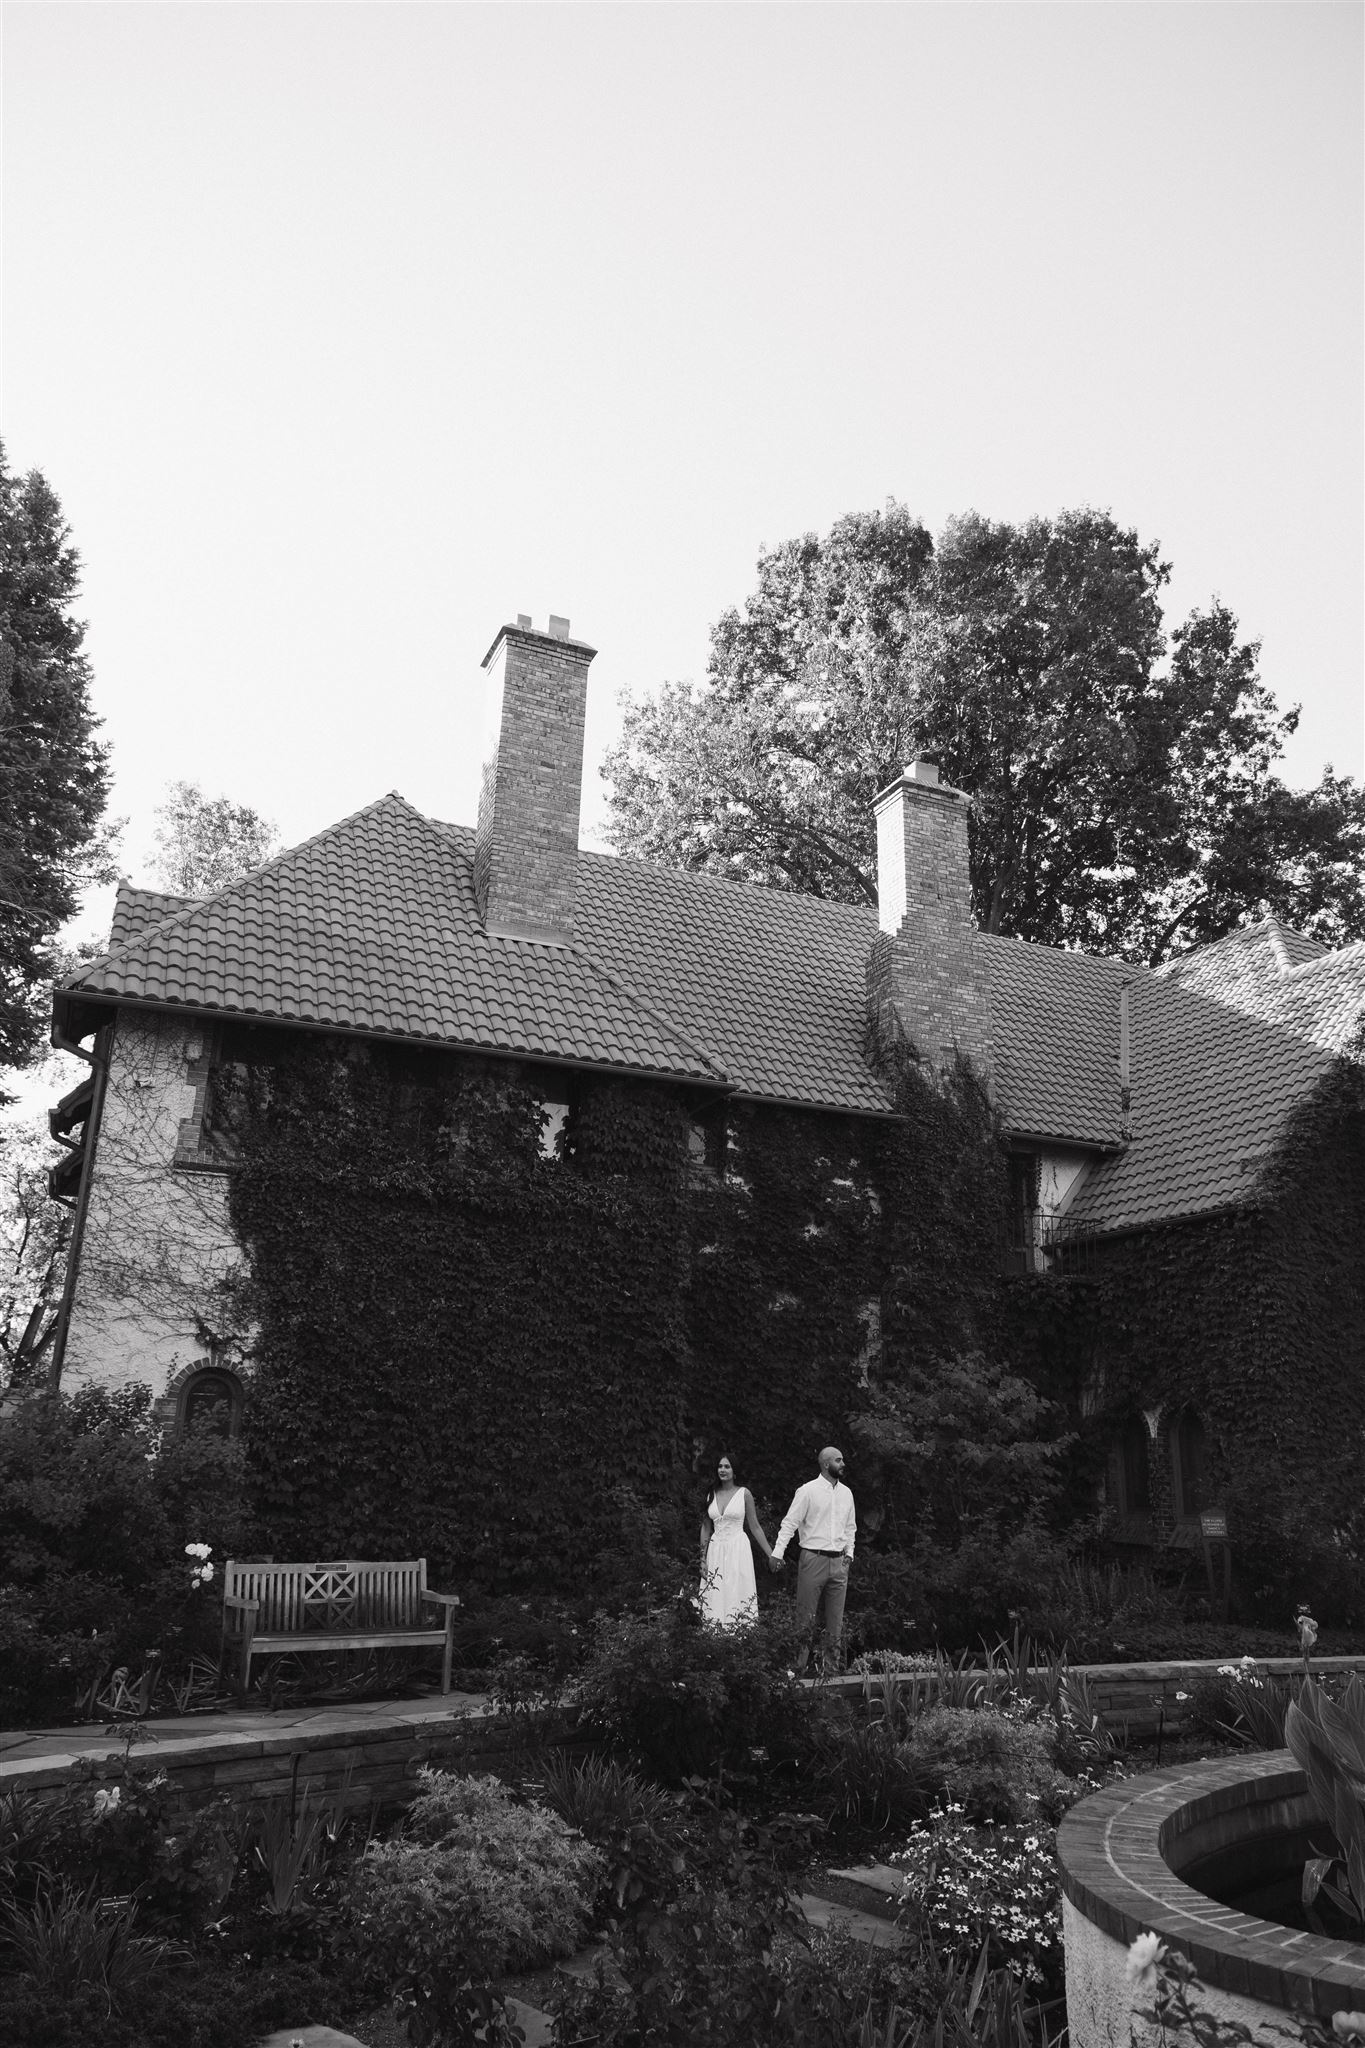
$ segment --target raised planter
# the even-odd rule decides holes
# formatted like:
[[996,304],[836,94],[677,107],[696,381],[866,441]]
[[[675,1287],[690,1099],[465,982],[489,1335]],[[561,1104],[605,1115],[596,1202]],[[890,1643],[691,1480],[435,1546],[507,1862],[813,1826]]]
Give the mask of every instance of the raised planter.
[[1129,2048],[1132,1996],[1126,1973],[1127,1950],[1137,1934],[1150,1930],[1191,1959],[1205,1987],[1201,2004],[1211,2013],[1242,2021],[1257,2039],[1273,2043],[1301,2017],[1365,2009],[1365,1944],[1327,1939],[1223,1905],[1188,1881],[1192,1875],[1213,1883],[1235,1870],[1249,1887],[1300,1850],[1312,1822],[1303,1774],[1285,1750],[1197,1764],[1118,1781],[1074,1806],[1059,1829],[1070,2048]]
[[[1237,1659],[1230,1654],[1219,1659],[1073,1666],[1072,1670],[1086,1681],[1095,1707],[1106,1727],[1122,1740],[1150,1741],[1163,1729],[1167,1737],[1192,1731],[1189,1695],[1196,1680],[1211,1676]],[[1344,1675],[1353,1671],[1365,1672],[1365,1656],[1314,1657],[1311,1668],[1316,1677]],[[1259,1675],[1283,1678],[1302,1674],[1304,1664],[1298,1655],[1254,1660]],[[825,1681],[828,1690],[854,1696],[862,1692],[863,1678],[855,1673]]]

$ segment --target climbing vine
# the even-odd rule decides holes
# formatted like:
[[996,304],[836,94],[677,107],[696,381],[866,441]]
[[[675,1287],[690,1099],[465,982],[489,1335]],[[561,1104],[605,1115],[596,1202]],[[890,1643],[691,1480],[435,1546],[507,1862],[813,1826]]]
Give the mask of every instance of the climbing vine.
[[[240,1079],[231,1115],[242,1153],[229,1196],[233,1228],[245,1252],[243,1310],[258,1330],[247,1430],[259,1511],[278,1555],[418,1554],[475,1586],[580,1588],[614,1538],[623,1494],[645,1504],[668,1545],[689,1554],[706,1478],[720,1449],[732,1452],[771,1527],[821,1446],[865,1417],[858,1487],[869,1536],[913,1520],[904,1462],[875,1426],[884,1391],[950,1357],[990,1352],[1000,1344],[1000,1241],[1005,1159],[987,1106],[965,1072],[937,1086],[905,1064],[892,1075],[901,1116],[879,1121],[750,1104],[719,1107],[676,1089],[613,1078],[545,1076],[500,1061],[318,1045],[317,1040]],[[568,1116],[547,1153],[544,1096],[567,1094]]]
[[1183,1409],[1198,1413],[1205,1433],[1208,1501],[1226,1507],[1240,1588],[1250,1602],[1281,1618],[1300,1598],[1315,1600],[1320,1620],[1365,1620],[1365,1502],[1360,1485],[1365,1445],[1365,1068],[1357,1055],[1339,1060],[1294,1115],[1241,1210],[1170,1225],[1104,1249],[1083,1315],[1099,1394],[1094,1430],[1121,1413],[1142,1409],[1159,1419],[1152,1466],[1155,1508],[1172,1513],[1170,1432]]

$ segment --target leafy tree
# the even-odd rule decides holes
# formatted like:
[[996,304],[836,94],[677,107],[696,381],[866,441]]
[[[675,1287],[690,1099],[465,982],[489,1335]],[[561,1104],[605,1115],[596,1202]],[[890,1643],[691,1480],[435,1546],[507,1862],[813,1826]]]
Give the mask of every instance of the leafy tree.
[[107,751],[97,738],[98,722],[90,705],[90,665],[82,649],[85,627],[71,616],[81,567],[57,498],[41,474],[13,475],[0,445],[0,1065],[18,1066],[29,1058],[42,1038],[46,1013],[33,994],[52,978],[51,946],[57,931],[74,913],[83,887],[111,877],[111,829],[102,825],[108,786]]
[[946,779],[971,792],[971,867],[976,915],[984,930],[1155,961],[1174,948],[1223,935],[1262,905],[1332,944],[1365,932],[1365,792],[1328,770],[1317,790],[1294,793],[1272,771],[1299,714],[1280,715],[1257,673],[1258,646],[1239,644],[1236,618],[1217,601],[1175,630],[1168,656],[1159,597],[1169,573],[1154,548],[1089,508],[1015,526],[968,515],[950,522],[937,547],[901,506],[840,520],[823,542],[811,534],[760,556],[757,592],[715,626],[705,685],[671,684],[633,707],[604,772],[613,783],[614,841],[624,852],[850,901],[876,901],[873,799],[916,751],[938,753]]
[[166,800],[158,807],[155,840],[159,852],[156,874],[162,888],[183,895],[211,894],[266,863],[280,847],[277,827],[248,806],[233,804],[226,796],[207,798],[197,784],[181,780],[168,784]]
[[55,1315],[63,1281],[71,1212],[47,1197],[47,1171],[59,1152],[37,1120],[0,1123],[0,1373],[9,1387],[33,1380],[55,1331]]

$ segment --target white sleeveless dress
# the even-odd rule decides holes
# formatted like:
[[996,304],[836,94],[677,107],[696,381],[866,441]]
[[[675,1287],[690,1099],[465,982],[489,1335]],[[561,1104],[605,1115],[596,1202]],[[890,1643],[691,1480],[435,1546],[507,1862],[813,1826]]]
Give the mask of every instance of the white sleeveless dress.
[[757,1618],[756,1586],[752,1549],[745,1527],[745,1494],[738,1488],[722,1510],[713,1499],[708,1508],[713,1531],[708,1547],[701,1589],[701,1609],[703,1620],[726,1627]]

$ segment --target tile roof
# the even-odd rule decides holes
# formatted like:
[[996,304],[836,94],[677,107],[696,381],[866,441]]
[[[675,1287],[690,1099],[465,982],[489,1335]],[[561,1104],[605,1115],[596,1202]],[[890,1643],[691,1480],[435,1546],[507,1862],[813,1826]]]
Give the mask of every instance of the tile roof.
[[[195,899],[121,887],[110,951],[67,984],[68,993],[392,1035],[403,1039],[669,1076],[765,1099],[885,1115],[890,1102],[864,1060],[864,970],[877,928],[874,911],[588,852],[579,856],[576,945],[560,948],[488,938],[478,917],[472,881],[473,830],[429,821],[392,794],[212,897]],[[1288,1112],[1324,1073],[1365,1012],[1365,943],[1331,954],[1269,920],[1152,973],[1100,958],[980,935],[991,997],[999,1108],[1009,1131],[1107,1152],[1077,1181],[1068,1212],[1078,1225],[1117,1231],[1246,1200]],[[1124,1142],[1118,1087],[1119,992],[1125,976],[1131,987],[1131,1136]]]
[[[471,877],[473,830],[427,820],[392,795],[211,898],[184,898],[121,886],[110,951],[69,985],[73,992],[378,1032],[436,1042],[610,1065],[713,1082],[745,1096],[883,1115],[889,1098],[864,1058],[864,971],[877,929],[875,911],[600,854],[580,853],[575,946],[571,951],[488,939],[476,914]],[[1093,1146],[1117,1143],[1117,971],[1110,962],[984,938],[993,993],[1002,1112],[1009,1126]]]
[[886,1114],[889,1100],[864,1059],[865,969],[877,928],[875,912],[708,875],[679,872],[641,861],[584,853],[579,857],[576,932],[593,956],[649,995],[669,1017],[680,1019],[720,1061],[741,1095]]
[[[88,965],[65,986],[71,992],[269,1020],[301,1022],[525,1055],[584,1061],[684,1079],[724,1083],[721,1066],[581,951],[490,939],[478,919],[467,848],[392,794],[211,897],[193,900]],[[125,900],[125,922],[152,907],[144,900]]]
[[203,899],[137,887],[124,880],[120,880],[112,920],[108,951],[117,951],[150,927]]
[[1073,1223],[1103,1232],[1120,1231],[1253,1201],[1261,1168],[1268,1162],[1289,1116],[1349,1045],[1365,1014],[1365,941],[1330,953],[1268,920],[1155,973],[1137,969],[1132,976],[1131,1141],[1122,1153],[1095,1163],[1079,1184],[1066,1214]]
[[1179,980],[1183,986],[1205,988],[1210,994],[1230,996],[1239,988],[1252,992],[1261,990],[1282,973],[1327,955],[1330,949],[1270,916],[1167,962],[1155,971],[1163,979]]
[[1117,1146],[1122,1140],[1118,1068],[1120,987],[1127,970],[1121,962],[980,934],[976,942],[988,970],[998,1101],[1007,1126],[1018,1134],[1028,1133],[1087,1146]]

